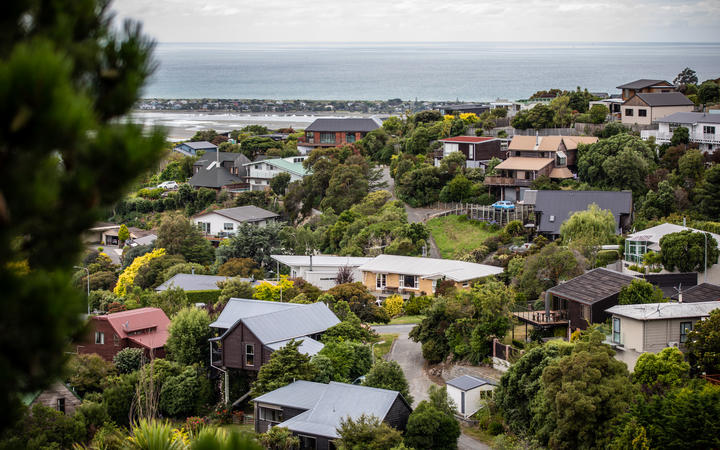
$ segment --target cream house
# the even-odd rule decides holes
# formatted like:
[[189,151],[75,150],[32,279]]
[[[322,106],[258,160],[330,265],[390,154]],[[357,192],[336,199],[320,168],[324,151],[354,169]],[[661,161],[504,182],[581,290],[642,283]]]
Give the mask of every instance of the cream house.
[[483,407],[483,402],[490,399],[497,384],[495,381],[469,375],[463,375],[448,381],[446,384],[448,398],[452,400],[457,408],[457,413],[462,417],[466,419],[474,414]]
[[669,93],[638,93],[623,103],[621,109],[621,122],[626,125],[651,125],[654,121],[678,112],[692,112],[694,108],[694,103],[682,93],[676,92]]
[[616,352],[615,358],[628,364],[629,370],[633,370],[640,355],[646,352],[656,353],[668,347],[676,347],[683,348],[690,332],[698,321],[708,316],[712,310],[720,308],[720,302],[716,301],[693,303],[659,303],[624,305],[617,305],[605,310],[611,315],[612,331],[608,341],[614,348]]
[[357,257],[326,255],[271,255],[271,258],[277,262],[290,268],[290,278],[301,278],[323,290],[327,290],[336,286],[338,273],[341,269],[347,269],[352,277],[352,282],[358,281],[362,281],[362,273],[358,268],[364,264],[369,262],[374,258],[368,257]]

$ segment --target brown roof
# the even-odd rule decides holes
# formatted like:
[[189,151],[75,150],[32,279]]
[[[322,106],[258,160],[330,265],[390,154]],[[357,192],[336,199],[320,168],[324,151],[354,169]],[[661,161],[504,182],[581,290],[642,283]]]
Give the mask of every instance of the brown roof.
[[550,158],[518,157],[511,157],[498,165],[495,169],[516,170],[539,170],[552,163],[555,159]]
[[[720,301],[720,286],[707,283],[704,283],[682,290],[683,303],[691,303],[713,301]],[[672,298],[677,300],[677,293]]]
[[573,178],[573,173],[566,167],[561,167],[557,168],[553,168],[550,173],[549,177],[552,178],[562,179],[569,178]]
[[[576,150],[579,144],[591,144],[598,141],[598,137],[584,136],[546,136],[542,137],[530,136],[514,136],[508,147],[509,150],[528,151],[536,150],[539,151],[557,151],[562,141],[568,150]],[[539,145],[536,144],[539,139]]]
[[508,147],[509,150],[532,150],[536,147],[537,136],[519,136],[515,135],[511,141]]
[[673,87],[672,84],[664,80],[640,79],[635,81],[625,84],[618,86],[617,85],[617,89],[640,89],[647,88],[653,86],[660,85],[668,87]]
[[602,268],[596,268],[564,283],[562,283],[548,290],[549,293],[562,298],[588,305],[591,305],[597,302],[618,294],[622,288],[628,285],[636,278],[628,275]]

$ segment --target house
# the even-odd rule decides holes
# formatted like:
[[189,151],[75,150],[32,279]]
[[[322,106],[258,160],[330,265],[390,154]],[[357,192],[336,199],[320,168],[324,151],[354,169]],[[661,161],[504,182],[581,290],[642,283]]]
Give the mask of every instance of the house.
[[305,135],[300,137],[297,147],[301,154],[306,154],[316,148],[323,147],[336,147],[356,142],[364,137],[367,133],[372,131],[381,127],[382,123],[377,118],[318,118],[305,129]]
[[[674,272],[672,273],[656,273],[640,274],[636,276],[645,280],[662,290],[664,297],[677,299],[677,295],[678,291],[685,292],[690,288],[697,286],[698,272]],[[615,263],[617,270],[622,272],[622,260]]]
[[628,191],[615,192],[611,191],[526,190],[524,194],[524,204],[534,205],[536,232],[553,237],[558,237],[560,233],[560,227],[573,213],[586,210],[594,203],[602,209],[611,211],[616,223],[616,233],[620,234],[631,225],[632,213],[632,193]]
[[[126,244],[130,244],[139,239],[143,242],[148,242],[146,241],[154,242],[153,236],[157,237],[153,231],[145,230],[135,227],[127,227],[129,232],[130,238]],[[110,227],[106,230],[102,232],[102,238],[101,243],[108,245],[119,245],[119,230],[120,226],[115,227]]]
[[22,403],[30,409],[38,403],[46,407],[51,408],[68,415],[74,414],[76,408],[82,403],[82,399],[75,392],[71,387],[60,381],[57,381],[47,388],[47,389],[23,396]]
[[358,419],[361,415],[374,416],[396,429],[404,431],[412,408],[399,392],[390,390],[335,382],[325,384],[299,380],[254,399],[255,433],[266,433],[270,427],[277,426],[287,428],[300,439],[300,449],[326,450],[336,448],[332,441],[340,437],[337,429],[344,418]]
[[589,108],[595,105],[601,105],[607,107],[611,115],[614,120],[621,120],[621,115],[622,105],[624,102],[624,100],[620,98],[611,98],[607,97],[599,100],[591,101],[589,103]]
[[236,233],[238,226],[242,223],[250,223],[261,227],[274,222],[280,215],[252,205],[244,206],[209,211],[198,214],[192,217],[193,223],[206,235],[219,237],[223,238],[232,236]]
[[224,276],[206,275],[179,273],[167,280],[157,287],[156,286],[155,291],[160,292],[175,288],[179,288],[185,291],[195,291],[220,290],[218,283],[226,281],[230,277]]
[[690,142],[696,144],[701,151],[707,151],[712,153],[720,147],[720,114],[716,113],[688,112],[677,112],[655,120],[653,121],[658,124],[658,130],[641,130],[641,138],[647,140],[650,136],[654,137],[657,144],[669,144],[672,138],[674,131],[679,127],[684,127],[688,129]]
[[270,188],[270,180],[280,173],[286,173],[290,175],[290,182],[302,180],[304,176],[309,173],[302,163],[305,157],[291,157],[285,158],[265,159],[244,164],[248,171],[248,180],[251,190],[265,190]]
[[133,247],[142,246],[146,245],[150,245],[154,243],[157,239],[157,235],[153,233],[151,233],[135,238],[131,237],[131,241],[127,244]]
[[354,257],[327,255],[270,255],[278,264],[282,264],[290,268],[290,278],[301,278],[323,290],[327,290],[337,285],[336,280],[338,271],[346,267],[351,271],[352,278],[352,282],[362,280],[362,273],[358,268],[373,259],[368,257]]
[[501,148],[501,142],[498,138],[490,137],[460,136],[440,140],[444,147],[434,153],[434,165],[439,166],[442,159],[454,152],[461,152],[465,155],[467,168],[471,168],[486,167],[488,162],[494,157],[500,159],[504,159],[505,155]]
[[466,419],[474,414],[481,409],[483,400],[491,398],[494,389],[497,384],[495,381],[468,375],[462,375],[446,382],[447,396],[452,400],[457,407],[458,413],[462,418]]
[[457,104],[445,105],[440,108],[440,113],[444,115],[453,115],[466,114],[470,113],[478,115],[478,116],[485,112],[489,111],[491,108],[491,104],[479,104],[468,103],[464,104]]
[[104,238],[104,234],[108,231],[115,230],[115,231],[119,230],[120,226],[121,225],[108,222],[98,222],[91,228],[86,231],[83,235],[83,242],[88,244],[92,244],[101,243],[105,242]]
[[170,321],[162,309],[146,307],[112,314],[92,316],[90,318],[90,334],[84,341],[77,345],[77,351],[81,354],[97,354],[107,361],[111,361],[116,354],[125,348],[143,348],[147,358],[164,357],[165,353],[164,347],[168,337],[168,328]]
[[606,309],[618,304],[618,296],[622,288],[630,284],[635,277],[603,268],[596,268],[570,280],[557,285],[546,292],[544,311],[525,311],[512,313],[522,322],[541,328],[566,327],[570,330],[580,329],[584,330],[591,324],[605,322],[609,316]]
[[495,167],[496,175],[485,177],[484,184],[498,190],[502,200],[518,201],[523,199],[524,191],[528,189],[535,180],[543,176],[558,180],[573,178],[577,163],[577,152],[579,144],[592,144],[598,141],[598,137],[578,136],[514,136],[508,147],[507,159]]
[[197,160],[193,165],[193,176],[188,180],[188,184],[196,188],[204,187],[218,190],[225,189],[234,192],[240,192],[249,189],[247,182],[247,169],[245,165],[251,161],[241,153],[219,152],[213,152],[204,155]]
[[212,152],[216,152],[219,147],[207,141],[199,141],[197,142],[187,142],[181,143],[175,146],[174,150],[184,155],[189,156],[196,156],[198,151]]
[[663,80],[640,79],[617,87],[617,88],[622,90],[621,98],[625,102],[637,94],[644,93],[670,93],[675,91],[675,86],[667,81]]
[[678,347],[683,350],[688,338],[688,334],[694,327],[697,322],[709,316],[711,311],[720,308],[720,301],[693,303],[659,303],[624,305],[617,305],[610,308],[605,311],[612,316],[612,332],[608,340],[616,352],[615,357],[628,365],[629,370],[633,370],[640,355],[646,352],[656,353],[668,347]]
[[[628,235],[625,241],[625,248],[623,266],[623,271],[632,273],[627,267],[632,264],[642,264],[644,255],[649,251],[660,252],[660,241],[665,235],[682,231],[689,230],[695,232],[706,233],[700,230],[669,223],[665,223],[650,228],[633,233]],[[716,284],[720,282],[720,264],[715,264],[707,270],[698,274],[705,282],[709,281]],[[711,236],[718,242],[718,248],[720,248],[720,235],[712,233],[707,233]],[[664,270],[660,273],[668,273],[668,271]]]
[[683,303],[696,303],[703,302],[720,301],[720,286],[708,283],[702,283],[697,285],[691,286],[688,288],[682,288],[678,289],[679,293],[677,292],[671,296],[672,299]]
[[621,120],[622,124],[629,125],[650,125],[657,120],[678,112],[692,112],[695,106],[691,100],[681,93],[677,92],[669,93],[639,93],[622,103]]
[[436,291],[438,281],[450,281],[459,289],[468,289],[472,282],[492,275],[496,275],[503,272],[502,267],[452,260],[381,254],[358,268],[362,273],[362,282],[370,291],[374,295],[381,300],[389,296],[399,294],[406,298],[409,294],[420,295],[433,295]]
[[267,363],[273,351],[281,348],[294,339],[303,342],[298,350],[309,355],[315,355],[325,346],[318,340],[324,331],[340,322],[333,312],[324,303],[302,304],[231,298],[215,322],[210,324],[218,336],[211,339],[210,355],[213,366],[229,369],[240,369],[251,372],[258,372],[263,364]]

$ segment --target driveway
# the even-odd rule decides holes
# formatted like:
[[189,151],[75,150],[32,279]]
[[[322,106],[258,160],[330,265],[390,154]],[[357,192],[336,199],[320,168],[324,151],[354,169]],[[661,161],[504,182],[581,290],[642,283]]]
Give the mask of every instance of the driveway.
[[[372,327],[377,333],[387,333],[398,334],[398,338],[388,354],[386,359],[397,361],[403,370],[409,384],[410,392],[414,399],[413,406],[417,406],[421,401],[428,399],[427,391],[434,382],[430,379],[424,369],[425,361],[422,355],[421,344],[409,339],[409,333],[415,325],[410,324],[406,325],[385,325]],[[458,450],[490,450],[489,446],[462,433],[458,441]]]

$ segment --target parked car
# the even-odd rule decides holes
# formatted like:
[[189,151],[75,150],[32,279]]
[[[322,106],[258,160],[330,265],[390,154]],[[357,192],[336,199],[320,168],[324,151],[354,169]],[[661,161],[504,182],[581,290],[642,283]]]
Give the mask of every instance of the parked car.
[[179,185],[176,181],[167,181],[160,183],[157,187],[157,188],[168,189],[178,189]]
[[505,200],[500,200],[502,201],[498,201],[491,205],[495,210],[514,210],[515,206],[513,202]]

